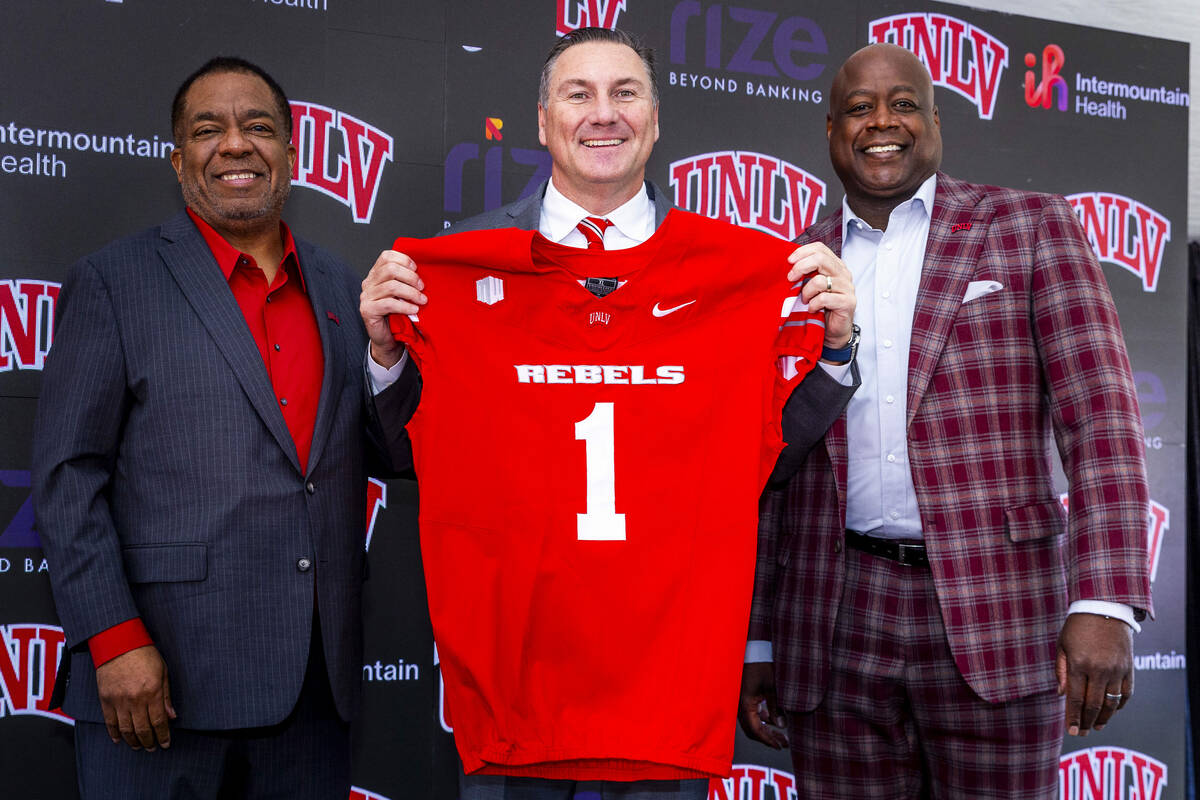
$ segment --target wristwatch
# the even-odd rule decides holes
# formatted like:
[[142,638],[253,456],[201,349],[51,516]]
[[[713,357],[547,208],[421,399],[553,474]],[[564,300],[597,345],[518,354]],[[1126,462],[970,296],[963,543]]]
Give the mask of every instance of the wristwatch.
[[827,346],[823,347],[821,358],[823,360],[839,363],[846,363],[851,361],[855,358],[860,339],[860,327],[856,324],[852,324],[852,336],[844,347],[836,349]]

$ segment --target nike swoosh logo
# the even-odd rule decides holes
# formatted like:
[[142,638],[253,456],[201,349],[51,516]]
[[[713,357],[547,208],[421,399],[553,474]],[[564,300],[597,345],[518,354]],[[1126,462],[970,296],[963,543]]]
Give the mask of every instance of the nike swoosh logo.
[[652,314],[656,317],[663,317],[668,315],[698,301],[692,300],[671,308],[664,309],[660,308],[658,303],[656,303],[652,310]]

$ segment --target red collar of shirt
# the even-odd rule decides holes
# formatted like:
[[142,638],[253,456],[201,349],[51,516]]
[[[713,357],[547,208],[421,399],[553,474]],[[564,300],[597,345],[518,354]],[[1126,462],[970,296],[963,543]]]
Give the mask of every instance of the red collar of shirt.
[[[189,207],[187,212],[206,242],[226,280],[229,280],[240,258],[244,256],[253,263],[252,257],[239,251],[226,240],[210,225],[200,217]],[[299,261],[294,239],[287,225],[281,219],[280,228],[284,251],[280,266],[285,269],[290,257],[298,267]],[[306,292],[303,270],[297,269],[300,279],[300,288]]]

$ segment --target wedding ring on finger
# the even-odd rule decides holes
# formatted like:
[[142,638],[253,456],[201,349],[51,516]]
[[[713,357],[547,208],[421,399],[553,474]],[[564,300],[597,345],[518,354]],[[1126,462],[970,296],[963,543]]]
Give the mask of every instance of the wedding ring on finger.
[[833,292],[833,281],[832,277],[827,275],[826,278],[827,285],[825,291],[829,292]]

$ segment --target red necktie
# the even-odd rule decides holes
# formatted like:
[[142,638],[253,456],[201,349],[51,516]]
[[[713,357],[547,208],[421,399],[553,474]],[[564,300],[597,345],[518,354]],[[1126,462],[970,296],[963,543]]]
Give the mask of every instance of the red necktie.
[[588,243],[588,250],[605,250],[603,238],[605,230],[613,224],[608,219],[597,217],[586,217],[578,223],[577,228],[584,236]]

